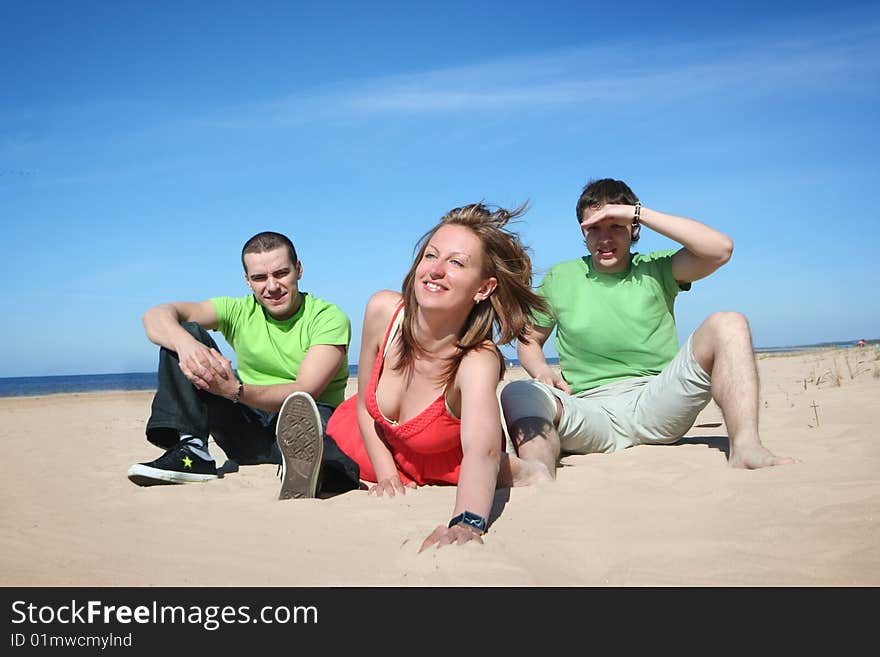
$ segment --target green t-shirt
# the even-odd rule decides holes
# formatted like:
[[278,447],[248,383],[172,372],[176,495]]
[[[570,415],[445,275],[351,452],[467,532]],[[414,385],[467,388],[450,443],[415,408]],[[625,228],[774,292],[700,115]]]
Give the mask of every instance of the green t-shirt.
[[293,382],[308,349],[315,345],[343,345],[346,349],[346,355],[333,378],[324,391],[316,400],[334,406],[339,405],[343,400],[348,377],[347,351],[351,332],[349,318],[335,305],[303,292],[301,306],[293,317],[280,321],[271,317],[252,295],[244,297],[216,297],[211,299],[219,320],[218,329],[236,352],[238,373],[244,384],[269,385]]
[[598,273],[593,267],[590,256],[556,264],[545,276],[538,290],[546,299],[552,311],[552,316],[540,315],[535,318],[539,326],[557,329],[556,341],[562,375],[574,393],[625,379],[659,374],[679,350],[673,307],[678,291],[690,289],[690,283],[679,286],[672,275],[671,258],[675,250],[654,252],[648,255],[633,254],[628,271],[617,274]]

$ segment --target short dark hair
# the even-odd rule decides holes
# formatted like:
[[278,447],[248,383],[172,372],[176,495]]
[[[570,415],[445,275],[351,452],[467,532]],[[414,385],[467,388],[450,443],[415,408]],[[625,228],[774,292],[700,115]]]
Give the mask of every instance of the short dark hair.
[[[634,205],[639,202],[638,198],[626,183],[620,180],[608,178],[590,180],[583,189],[577,203],[576,210],[578,224],[583,220],[583,215],[586,209],[592,206],[602,206],[608,204],[617,204]],[[639,240],[639,230],[635,228],[632,232],[632,243]]]
[[291,264],[296,265],[297,261],[297,255],[293,244],[289,238],[282,234],[270,231],[265,231],[257,234],[250,238],[245,244],[242,250],[241,258],[243,267],[247,274],[247,268],[244,259],[245,254],[252,253],[262,253],[281,248],[287,248],[291,260]]

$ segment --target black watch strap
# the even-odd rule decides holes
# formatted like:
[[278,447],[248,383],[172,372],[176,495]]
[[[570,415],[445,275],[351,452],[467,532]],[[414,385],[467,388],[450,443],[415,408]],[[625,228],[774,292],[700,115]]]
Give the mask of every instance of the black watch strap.
[[472,527],[483,533],[485,533],[487,529],[487,523],[486,519],[479,515],[465,510],[464,512],[452,518],[449,523],[448,527],[450,528],[458,524],[464,524]]

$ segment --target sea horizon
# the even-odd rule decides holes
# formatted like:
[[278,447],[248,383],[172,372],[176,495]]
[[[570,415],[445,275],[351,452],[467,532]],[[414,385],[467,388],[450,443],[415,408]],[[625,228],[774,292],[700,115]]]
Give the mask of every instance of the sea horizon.
[[[0,377],[0,397],[39,396],[53,394],[124,391],[146,391],[155,390],[157,386],[157,373],[153,372],[108,373],[7,377]],[[846,348],[856,346],[857,340],[818,342],[813,344],[765,347],[755,347],[755,354],[770,354],[795,353],[833,348]],[[355,364],[349,366],[349,376],[356,376],[359,367]],[[508,366],[520,366],[518,359],[507,358]],[[880,344],[880,339],[865,340],[868,346]],[[552,364],[558,364],[558,357],[548,357],[547,361]]]

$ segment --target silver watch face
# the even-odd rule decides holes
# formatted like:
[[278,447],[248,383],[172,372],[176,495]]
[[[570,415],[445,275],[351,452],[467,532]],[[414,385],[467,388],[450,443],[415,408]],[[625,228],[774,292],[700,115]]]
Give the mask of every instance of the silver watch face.
[[480,517],[469,513],[465,513],[462,518],[462,522],[480,530],[483,531],[485,530],[485,521]]

